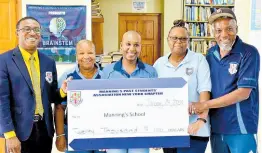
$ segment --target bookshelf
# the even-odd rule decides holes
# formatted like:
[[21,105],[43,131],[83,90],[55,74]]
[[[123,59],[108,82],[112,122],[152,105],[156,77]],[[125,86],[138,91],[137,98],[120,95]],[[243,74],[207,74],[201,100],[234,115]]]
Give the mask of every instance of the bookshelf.
[[213,34],[211,25],[208,22],[208,17],[215,11],[220,8],[229,8],[234,9],[235,5],[234,0],[183,0],[183,18],[186,23],[186,26],[190,33],[190,48],[192,51],[199,52],[205,55],[207,52],[208,48],[212,47],[216,43],[214,39],[214,35]]

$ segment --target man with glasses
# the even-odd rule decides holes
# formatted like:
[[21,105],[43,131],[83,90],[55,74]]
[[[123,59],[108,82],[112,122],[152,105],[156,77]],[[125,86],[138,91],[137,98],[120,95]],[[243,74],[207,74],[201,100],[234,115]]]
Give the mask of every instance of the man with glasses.
[[[193,52],[188,49],[189,45],[189,34],[185,26],[185,21],[181,20],[174,21],[174,26],[170,29],[167,40],[171,53],[158,59],[154,64],[154,67],[157,71],[158,77],[162,78],[169,77],[183,77],[187,78],[188,82],[188,97],[189,103],[199,101],[203,102],[209,100],[211,88],[211,84],[209,67],[207,62],[205,58],[202,54]],[[210,133],[208,115],[208,110],[207,110],[201,114],[196,115],[190,110],[188,132],[190,135],[190,148],[164,148],[164,153],[204,153],[208,142]],[[172,122],[172,118],[170,118],[170,122]],[[180,116],[174,116],[175,118]]]
[[5,136],[6,142],[7,153],[51,153],[52,147],[52,138],[54,133],[53,124],[53,120],[51,104],[52,103],[61,101],[61,93],[66,91],[66,83],[59,91],[57,88],[57,74],[55,61],[36,50],[41,38],[41,28],[39,23],[35,18],[29,17],[24,17],[18,21],[16,26],[19,46],[1,55],[0,58],[1,63],[0,66],[0,134]]
[[256,136],[258,128],[258,115],[259,105],[258,78],[260,67],[260,59],[258,51],[255,47],[245,43],[237,35],[237,21],[234,12],[230,9],[226,8],[222,8],[213,13],[209,19],[209,23],[214,27],[214,34],[217,45],[210,49],[207,56],[207,60],[210,66],[212,87],[211,95],[212,100],[202,103],[193,103],[192,108],[195,112],[200,113],[209,109],[210,109],[211,127],[211,145],[213,153],[257,153],[257,143]]

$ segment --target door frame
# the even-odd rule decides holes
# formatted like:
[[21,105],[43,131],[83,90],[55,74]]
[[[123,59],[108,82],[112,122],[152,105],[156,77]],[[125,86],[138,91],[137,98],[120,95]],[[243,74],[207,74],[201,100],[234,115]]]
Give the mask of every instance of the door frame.
[[158,16],[159,20],[158,26],[159,36],[159,41],[160,43],[157,49],[157,56],[160,58],[163,54],[163,48],[162,33],[162,28],[163,28],[161,23],[163,22],[162,19],[162,13],[118,13],[118,47],[120,47],[120,43],[122,39],[122,35],[120,35],[120,19],[119,21],[120,16]]

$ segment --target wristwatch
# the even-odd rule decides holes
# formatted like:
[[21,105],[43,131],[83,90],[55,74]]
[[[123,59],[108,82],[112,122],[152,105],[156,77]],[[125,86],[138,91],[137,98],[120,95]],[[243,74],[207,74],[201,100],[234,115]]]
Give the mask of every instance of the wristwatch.
[[207,120],[203,118],[199,118],[196,120],[200,120],[204,122],[205,124],[207,121]]

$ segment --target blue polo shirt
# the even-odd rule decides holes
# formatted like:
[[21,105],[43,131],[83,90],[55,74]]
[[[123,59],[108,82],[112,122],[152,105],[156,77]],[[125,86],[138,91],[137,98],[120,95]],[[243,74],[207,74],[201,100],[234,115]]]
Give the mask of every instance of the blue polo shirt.
[[[193,52],[189,50],[188,49],[186,57],[185,55],[185,57],[177,67],[175,67],[169,62],[169,58],[171,54],[169,54],[160,58],[155,62],[154,66],[157,71],[158,75],[161,78],[172,77],[182,77],[187,78],[188,82],[188,98],[189,102],[198,102],[199,100],[200,93],[206,91],[211,91],[211,84],[209,67],[207,62],[205,58],[202,54]],[[205,123],[203,127],[199,130],[195,136],[207,137],[210,136],[210,128],[209,119],[207,119],[207,123]],[[191,115],[189,118],[189,124],[193,123],[197,121],[198,115]]]
[[116,62],[106,66],[103,70],[103,72],[102,79],[119,78],[157,78],[157,73],[155,69],[151,66],[147,64],[143,63],[138,59],[136,68],[132,74],[128,74],[124,69],[122,65],[122,57],[120,60]]
[[[73,78],[73,80],[84,79],[82,80],[87,80],[80,72],[78,65],[77,63],[76,66],[74,68],[67,71],[63,73],[61,77],[59,79],[58,83],[58,87],[60,88],[63,81],[67,79],[68,77],[72,76]],[[102,75],[102,71],[101,71],[99,66],[97,65],[99,64],[95,64],[96,68],[97,66],[97,71],[94,75],[92,79],[100,79]],[[63,102],[61,103],[65,105],[68,103],[65,101]]]
[[[63,81],[67,79],[68,77],[72,76],[73,78],[73,80],[78,80],[80,79],[87,80],[80,72],[78,64],[76,64],[76,66],[72,69],[71,69],[68,71],[64,72],[60,78],[59,77],[58,85],[60,89],[61,86]],[[102,73],[98,64],[95,64],[96,68],[97,66],[97,71],[94,75],[92,79],[101,79]],[[64,122],[67,126],[67,108],[66,110],[64,121]],[[61,103],[63,105],[67,105],[67,101],[66,100]]]
[[236,40],[229,54],[221,59],[218,44],[210,49],[206,58],[210,66],[211,75],[212,89],[211,94],[212,98],[217,98],[229,93],[239,88],[252,88],[249,98],[245,100],[229,106],[210,110],[211,126],[211,130],[213,133],[224,134],[252,134],[257,133],[258,123],[259,100],[258,85],[258,78],[260,66],[260,62],[258,50],[254,47],[250,45],[245,43],[237,36]]

